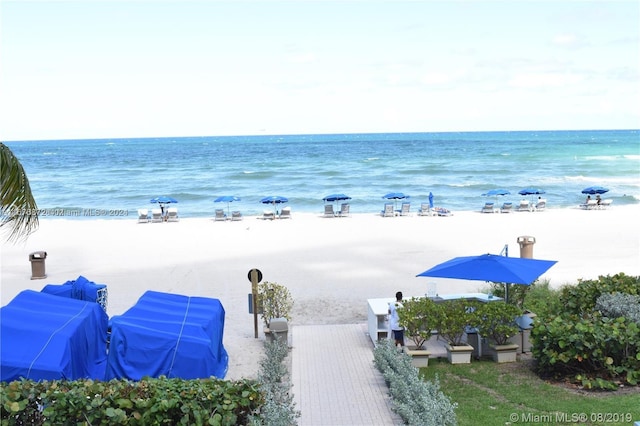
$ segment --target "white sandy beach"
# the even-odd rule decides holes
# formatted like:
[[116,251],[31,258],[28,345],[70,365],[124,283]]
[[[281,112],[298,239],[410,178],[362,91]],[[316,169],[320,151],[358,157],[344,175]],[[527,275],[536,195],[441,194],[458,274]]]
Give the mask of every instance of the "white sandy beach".
[[[61,284],[82,275],[90,280],[108,285],[108,314],[123,314],[147,289],[220,299],[226,311],[224,343],[230,358],[227,378],[255,377],[263,351],[261,325],[259,339],[254,338],[253,316],[248,313],[247,294],[252,290],[246,275],[251,268],[261,269],[265,280],[278,282],[289,288],[295,301],[292,324],[366,323],[367,298],[392,297],[398,289],[408,296],[425,294],[428,282],[435,282],[439,295],[477,291],[485,286],[483,282],[422,278],[415,275],[453,257],[491,253],[498,254],[508,243],[510,256],[519,257],[518,236],[533,236],[537,240],[532,250],[535,258],[559,261],[541,278],[549,280],[554,287],[584,279],[622,272],[640,276],[640,206],[613,206],[609,210],[552,209],[542,212],[514,212],[507,214],[482,214],[478,212],[455,212],[453,217],[422,217],[414,214],[408,217],[383,218],[375,214],[359,214],[346,218],[323,218],[320,214],[296,213],[293,205],[292,219],[268,221],[247,217],[238,222],[215,222],[211,219],[182,219],[178,222],[138,224],[135,216],[128,220],[85,220],[41,219],[39,230],[23,243],[2,245],[1,284],[0,302],[4,305],[23,289],[39,290],[47,284]],[[28,253],[45,250],[47,279],[32,280]]]

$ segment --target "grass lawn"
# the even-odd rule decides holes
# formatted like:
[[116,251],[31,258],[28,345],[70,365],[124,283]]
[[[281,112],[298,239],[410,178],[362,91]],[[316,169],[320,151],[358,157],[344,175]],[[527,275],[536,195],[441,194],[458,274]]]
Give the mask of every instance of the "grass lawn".
[[456,412],[459,426],[476,425],[516,425],[520,424],[539,425],[633,425],[633,421],[640,421],[640,388],[636,387],[632,391],[610,392],[590,392],[574,390],[564,386],[545,382],[533,373],[525,361],[505,364],[498,364],[492,361],[474,361],[470,364],[462,365],[452,365],[442,358],[429,360],[429,367],[421,369],[421,376],[431,381],[437,374],[440,381],[441,390],[454,402],[459,403]]

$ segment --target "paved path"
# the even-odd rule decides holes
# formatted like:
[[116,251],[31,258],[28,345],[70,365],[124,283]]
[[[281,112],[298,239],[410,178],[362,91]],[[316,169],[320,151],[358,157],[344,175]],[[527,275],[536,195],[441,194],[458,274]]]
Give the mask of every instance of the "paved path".
[[366,324],[294,326],[290,332],[293,393],[296,409],[301,411],[301,416],[298,420],[300,426],[387,426],[403,424],[399,416],[392,412],[388,389],[381,374],[373,364],[373,345],[367,333]]

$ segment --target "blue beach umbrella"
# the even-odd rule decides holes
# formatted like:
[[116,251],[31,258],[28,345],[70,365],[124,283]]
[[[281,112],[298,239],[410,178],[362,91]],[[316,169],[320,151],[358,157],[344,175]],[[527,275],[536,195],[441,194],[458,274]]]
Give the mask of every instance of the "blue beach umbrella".
[[175,199],[171,197],[165,196],[159,196],[154,198],[153,197],[150,201],[151,203],[168,204],[173,203],[177,203],[179,202]]
[[238,197],[229,195],[225,195],[227,196],[222,196],[218,197],[213,201],[216,202],[227,202],[228,208],[228,216],[229,218],[230,208],[230,203],[235,201],[239,201],[242,200]]
[[349,200],[352,198],[342,193],[337,193],[335,194],[331,194],[324,197],[323,200],[325,203],[334,202],[336,203],[336,208],[339,201],[344,201]]
[[583,194],[587,194],[591,195],[598,194],[603,194],[609,191],[609,189],[601,186],[593,186],[583,189],[582,192]]
[[389,200],[394,200],[394,209],[398,210],[397,209],[397,201],[400,200],[408,199],[411,197],[401,192],[393,192],[391,193],[387,193],[381,198]]
[[261,203],[266,204],[273,204],[273,205],[277,215],[277,210],[276,205],[278,204],[287,203],[288,201],[289,200],[285,197],[279,196],[269,196],[261,199]]
[[528,187],[519,191],[518,194],[525,196],[528,195],[538,195],[545,194],[545,191],[538,188],[532,187]]
[[430,208],[433,209],[434,205],[433,199],[434,199],[432,192],[430,192],[428,197],[429,203]]
[[510,193],[508,190],[504,189],[493,189],[481,195],[486,196],[500,196],[509,195]]
[[[518,258],[489,254],[484,254],[477,256],[457,257],[433,267],[417,275],[417,277],[434,277],[458,279],[499,282],[505,283],[505,285],[512,284],[530,285],[541,275],[554,265],[558,261],[543,260],[524,258]],[[508,299],[508,287],[505,287],[505,299]]]

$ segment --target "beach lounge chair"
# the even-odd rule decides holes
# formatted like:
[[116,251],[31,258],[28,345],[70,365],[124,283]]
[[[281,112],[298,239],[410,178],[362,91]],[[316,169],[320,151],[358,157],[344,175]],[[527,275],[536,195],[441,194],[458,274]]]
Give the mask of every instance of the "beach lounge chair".
[[584,203],[579,206],[583,209],[589,210],[596,209],[598,206],[597,202],[595,199],[591,199]]
[[418,215],[423,216],[431,216],[434,214],[431,210],[430,205],[427,203],[421,203],[421,206],[419,210],[418,211]]
[[215,215],[214,220],[217,221],[225,221],[227,218],[226,214],[225,214],[223,209],[216,209],[215,211]]
[[604,199],[606,200],[602,200],[599,206],[600,209],[605,209],[611,206],[613,200],[611,199]]
[[534,207],[535,212],[536,211],[544,211],[546,207],[546,199],[539,199]]
[[449,210],[443,207],[434,207],[433,211],[438,215],[437,216],[447,217],[449,216],[453,216],[453,213]]
[[482,209],[481,208],[481,213],[494,213],[494,203],[492,202],[486,202]]
[[138,223],[147,223],[149,222],[148,209],[138,209]]
[[279,217],[281,219],[290,219],[291,217],[291,208],[289,207],[283,207],[281,211]]
[[386,217],[395,217],[394,206],[392,203],[385,203],[384,208],[385,209],[381,211],[381,216]]
[[512,211],[512,203],[510,202],[504,202],[500,210],[501,213],[508,213]]
[[341,217],[348,217],[350,213],[350,204],[348,203],[343,203],[342,202],[340,211],[336,214]]
[[333,205],[334,204],[325,204],[324,209],[324,217],[334,217],[336,216],[334,212]]
[[152,217],[151,221],[155,223],[156,222],[163,222],[162,211],[161,209],[152,209]]
[[521,200],[518,206],[518,211],[529,211],[530,209],[529,202],[530,201],[522,199],[524,200]]
[[231,219],[233,221],[239,221],[243,219],[242,215],[240,211],[232,211],[231,216],[232,214]]
[[171,221],[175,222],[179,221],[178,214],[178,209],[175,207],[169,207],[167,211],[167,221]]
[[401,208],[399,211],[400,216],[409,216],[410,214],[410,202],[404,202],[401,204]]
[[273,211],[269,210],[264,210],[263,213],[262,217],[257,217],[260,219],[267,220],[271,220],[275,219],[275,214]]

